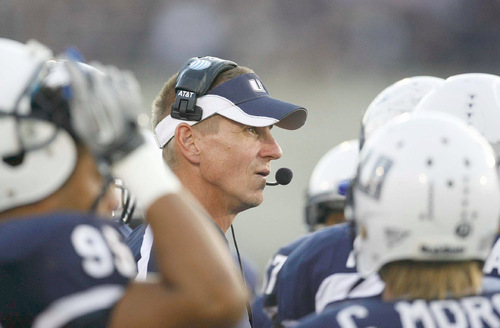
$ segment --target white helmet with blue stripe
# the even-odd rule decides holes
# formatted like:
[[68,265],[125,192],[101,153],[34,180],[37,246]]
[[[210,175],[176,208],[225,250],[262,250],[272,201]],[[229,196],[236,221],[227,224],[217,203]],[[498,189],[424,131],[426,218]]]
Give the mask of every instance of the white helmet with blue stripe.
[[311,231],[316,229],[318,225],[325,223],[325,220],[329,213],[335,211],[343,213],[346,200],[346,194],[351,180],[355,175],[358,163],[359,145],[358,140],[349,140],[337,145],[328,151],[317,163],[311,175],[307,191],[306,218],[306,223]]

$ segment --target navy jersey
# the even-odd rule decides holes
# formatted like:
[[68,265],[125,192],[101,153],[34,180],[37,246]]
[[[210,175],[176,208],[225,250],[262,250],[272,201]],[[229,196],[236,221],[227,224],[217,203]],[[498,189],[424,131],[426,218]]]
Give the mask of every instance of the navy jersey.
[[[141,224],[133,230],[127,239],[126,242],[132,251],[135,260],[137,264],[138,273],[136,277],[137,280],[143,280],[147,278],[148,274],[158,272],[158,268],[153,247],[153,236],[151,227],[147,224]],[[250,291],[254,293],[257,280],[257,273],[252,263],[242,258],[243,271],[245,275],[245,280]],[[245,316],[237,326],[238,328],[243,327],[249,327],[249,322],[248,317]],[[223,239],[227,241],[224,234],[217,225],[215,225],[220,232]],[[237,259],[235,256],[235,262]]]
[[148,272],[158,272],[158,270],[154,254],[153,245],[153,236],[151,227],[147,224],[141,224],[135,228],[126,240],[126,242],[132,251],[135,261],[137,264],[138,273],[136,279],[141,280],[146,279]]
[[133,230],[131,227],[126,224],[123,224],[118,222],[118,229],[119,231],[122,235],[124,239],[127,239],[132,232]]
[[483,279],[483,291],[488,292],[500,291],[500,235],[497,235],[497,237],[490,253],[487,259],[484,264],[483,269],[484,276]]
[[325,228],[312,234],[294,251],[290,255],[284,264],[278,277],[276,285],[278,310],[277,319],[280,323],[287,324],[314,312],[320,312],[330,303],[347,299],[380,295],[384,287],[383,283],[376,274],[364,279],[357,273],[353,251],[351,228],[349,222]]
[[85,214],[69,213],[53,213],[42,216],[22,218],[1,222],[0,228],[0,326],[4,328],[13,327],[69,327],[73,324],[105,328],[112,308],[123,295],[127,284],[136,271],[132,255],[112,221],[99,219]]
[[269,319],[274,319],[277,312],[277,305],[276,282],[280,271],[290,254],[309,237],[310,233],[298,238],[287,245],[279,249],[277,253],[269,260],[265,270],[265,276],[263,285],[261,295],[257,296],[252,305],[252,309],[254,313],[254,319],[255,327],[271,327],[273,322]]
[[[158,268],[153,247],[153,235],[151,227],[148,224],[144,223],[136,227],[129,235],[126,239],[127,244],[131,250],[137,265],[138,273],[136,279],[140,280],[144,280],[149,272],[158,272]],[[218,226],[215,225],[220,232],[225,241],[225,236]],[[256,283],[257,278],[252,278],[247,280]],[[254,264],[246,263],[250,269]]]
[[264,312],[263,301],[263,295],[259,294],[254,298],[252,302],[251,307],[253,314],[253,328],[271,328],[273,324],[273,323],[266,313]]
[[393,302],[385,302],[378,298],[371,298],[354,301],[347,301],[343,303],[328,306],[321,314],[309,316],[300,321],[296,328],[316,327],[327,328],[333,327],[348,328],[364,327],[393,328],[447,328],[451,327],[470,328],[487,328],[500,327],[500,293],[493,293],[467,297],[459,299],[450,299],[429,301],[421,300],[404,300]]
[[485,276],[499,278],[500,276],[500,235],[497,235],[497,236],[491,251],[486,261],[485,262],[483,269]]

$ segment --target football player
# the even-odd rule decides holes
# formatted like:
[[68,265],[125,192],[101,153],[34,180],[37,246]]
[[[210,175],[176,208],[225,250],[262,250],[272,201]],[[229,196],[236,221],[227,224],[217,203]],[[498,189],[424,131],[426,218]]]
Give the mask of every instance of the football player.
[[366,278],[377,271],[385,284],[381,297],[366,298],[329,305],[323,312],[303,319],[297,327],[500,327],[500,294],[480,294],[482,273],[481,267],[488,254],[497,229],[500,210],[500,190],[493,149],[477,131],[451,115],[442,113],[421,112],[392,120],[373,134],[366,142],[360,154],[360,165],[356,182],[353,186],[353,211],[356,234],[354,246],[358,272]]
[[[310,231],[316,231],[328,226],[344,222],[344,212],[345,196],[349,181],[354,177],[358,161],[359,145],[357,140],[350,140],[337,145],[328,151],[317,163],[311,175],[307,192],[307,202],[305,210],[305,221]],[[271,327],[272,321],[268,318],[275,318],[277,310],[277,303],[276,284],[278,275],[289,255],[312,234],[306,234],[282,248],[272,257],[267,266],[265,280],[263,285],[262,294],[253,302],[254,321],[255,327]]]
[[[288,256],[277,276],[274,290],[277,305],[274,309],[274,319],[277,324],[288,325],[302,317],[314,312],[320,312],[330,303],[351,298],[367,297],[380,294],[384,286],[376,274],[365,279],[357,273],[354,257],[352,252],[353,242],[350,223],[345,223],[321,230],[311,235]],[[373,100],[363,115],[360,139],[360,148],[364,143],[375,131],[392,118],[401,114],[413,111],[417,103],[429,92],[443,83],[444,79],[428,76],[416,76],[401,80],[386,88]],[[350,218],[350,206],[346,206],[345,211],[346,216]],[[330,169],[334,172],[336,168],[332,165]],[[356,167],[352,167],[352,177]]]
[[[100,66],[96,69],[70,60],[65,60],[49,66],[47,61],[53,57],[50,50],[36,42],[24,44],[9,39],[0,39],[0,225],[0,323],[2,327],[181,327],[192,326],[229,327],[241,317],[246,299],[246,292],[223,241],[172,173],[165,168],[156,149],[145,144],[133,113],[142,107],[138,83],[131,74],[112,67]],[[158,277],[143,283],[132,282],[136,269],[133,257],[112,220],[100,218],[116,205],[109,188],[113,176],[121,178],[141,204],[154,234],[163,236],[155,245],[160,269]]]
[[[433,92],[427,95],[416,108],[414,112],[427,111],[436,111],[449,113],[463,120],[468,124],[474,127],[486,138],[494,149],[497,160],[500,158],[500,76],[491,74],[477,73],[467,73],[449,77],[442,85]],[[500,290],[500,235],[499,235],[490,255],[485,263],[483,269],[486,276],[483,280],[483,290]]]

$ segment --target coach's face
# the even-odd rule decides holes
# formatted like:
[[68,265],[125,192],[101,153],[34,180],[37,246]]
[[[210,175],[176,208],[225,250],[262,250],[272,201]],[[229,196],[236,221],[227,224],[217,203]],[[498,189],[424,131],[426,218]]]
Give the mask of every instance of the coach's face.
[[271,127],[253,127],[244,125],[222,117],[220,121],[218,133],[204,135],[202,139],[203,150],[200,160],[200,172],[207,185],[220,197],[216,198],[227,207],[230,213],[235,214],[252,207],[258,206],[263,200],[263,190],[265,186],[266,178],[269,174],[271,169],[271,161],[278,159],[282,156],[282,151],[278,144],[271,134]]

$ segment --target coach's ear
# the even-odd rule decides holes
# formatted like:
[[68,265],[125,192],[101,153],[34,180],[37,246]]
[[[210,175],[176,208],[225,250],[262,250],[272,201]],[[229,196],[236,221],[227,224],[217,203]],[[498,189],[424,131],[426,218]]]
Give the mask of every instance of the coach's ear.
[[190,125],[185,123],[182,123],[177,126],[174,134],[176,142],[176,147],[178,148],[179,152],[185,159],[193,164],[198,164],[200,158],[199,153],[199,148],[195,136],[199,132],[194,129]]

